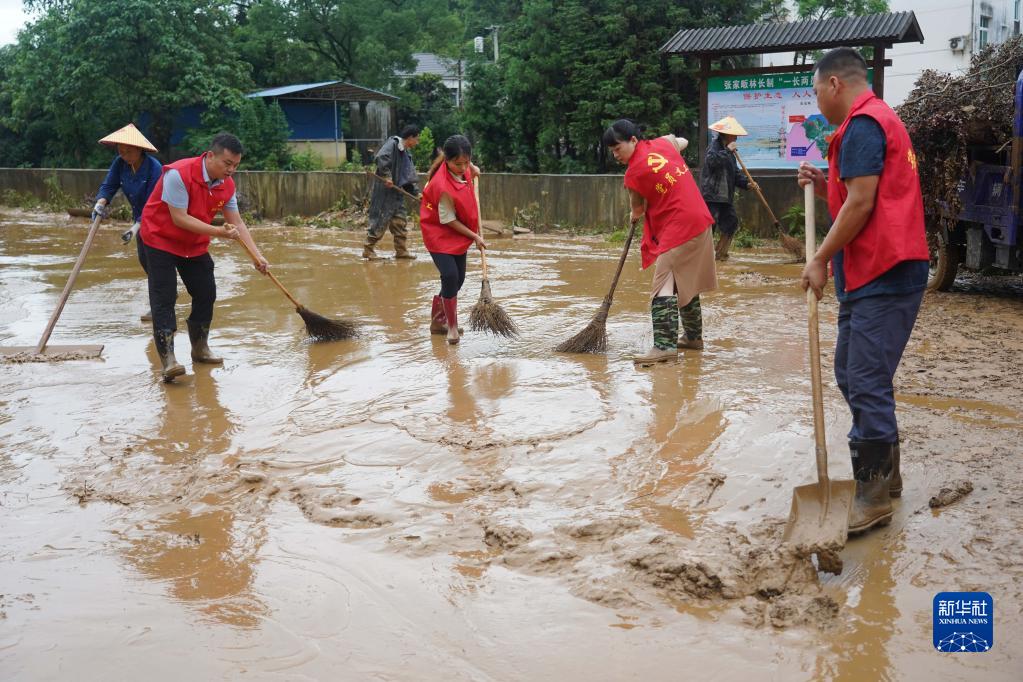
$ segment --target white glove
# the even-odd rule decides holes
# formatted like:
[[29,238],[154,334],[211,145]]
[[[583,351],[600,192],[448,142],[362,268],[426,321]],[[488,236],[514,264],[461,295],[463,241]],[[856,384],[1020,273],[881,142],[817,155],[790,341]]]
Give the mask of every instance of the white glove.
[[732,152],[735,152],[737,148],[737,144],[734,140],[727,145],[727,149]]
[[138,232],[140,228],[140,222],[135,222],[130,228],[121,235],[122,240],[125,244],[129,243],[132,239]]
[[108,217],[110,212],[110,207],[104,202],[100,200],[95,203],[93,209],[91,218],[94,222],[98,216],[104,218],[104,219]]

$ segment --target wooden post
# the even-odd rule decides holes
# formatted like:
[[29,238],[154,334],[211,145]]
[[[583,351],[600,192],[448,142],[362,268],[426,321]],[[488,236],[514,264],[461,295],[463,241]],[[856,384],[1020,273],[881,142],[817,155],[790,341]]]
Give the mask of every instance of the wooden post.
[[885,44],[875,44],[872,65],[874,70],[873,77],[873,91],[878,98],[883,99],[884,95]]
[[697,132],[698,142],[698,153],[697,166],[702,169],[708,144],[708,129],[709,123],[708,100],[708,93],[711,61],[708,56],[701,56],[699,78],[700,93],[699,98],[699,128]]

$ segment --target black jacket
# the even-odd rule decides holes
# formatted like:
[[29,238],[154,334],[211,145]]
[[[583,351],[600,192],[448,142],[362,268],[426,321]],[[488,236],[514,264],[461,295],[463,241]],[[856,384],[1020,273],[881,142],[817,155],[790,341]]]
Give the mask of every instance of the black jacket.
[[701,193],[706,202],[732,203],[736,186],[745,189],[749,189],[749,180],[739,167],[735,155],[722,144],[720,135],[716,135],[706,152],[705,162],[700,174],[700,185]]

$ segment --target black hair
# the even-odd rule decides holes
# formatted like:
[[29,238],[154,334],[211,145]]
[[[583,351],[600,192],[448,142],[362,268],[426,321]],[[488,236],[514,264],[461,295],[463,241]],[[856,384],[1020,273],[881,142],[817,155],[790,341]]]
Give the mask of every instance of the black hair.
[[432,179],[433,176],[445,160],[451,161],[462,156],[472,157],[472,146],[468,138],[459,134],[451,136],[445,140],[442,149],[442,153],[435,158],[428,173],[428,179]]
[[849,47],[840,47],[828,51],[816,64],[815,71],[820,79],[832,76],[836,76],[841,79],[848,79],[859,78],[866,79],[868,71],[866,62],[858,51]]
[[241,142],[235,135],[226,132],[222,132],[215,135],[211,142],[210,148],[215,154],[225,150],[235,154],[244,155],[244,148]]
[[411,124],[403,127],[400,132],[399,136],[402,140],[407,139],[411,137],[417,137],[421,134],[421,130],[418,125]]
[[603,135],[603,144],[607,147],[613,147],[623,142],[627,142],[633,138],[642,139],[642,130],[637,124],[628,119],[619,119],[606,129]]

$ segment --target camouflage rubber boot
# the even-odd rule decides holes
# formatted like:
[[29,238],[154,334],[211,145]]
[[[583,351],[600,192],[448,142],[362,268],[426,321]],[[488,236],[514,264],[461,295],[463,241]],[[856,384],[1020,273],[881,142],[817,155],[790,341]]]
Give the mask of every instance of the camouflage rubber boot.
[[185,374],[185,368],[177,362],[174,353],[174,330],[161,330],[154,332],[154,339],[156,347],[162,366],[162,376],[165,382],[171,382],[176,377]]
[[191,356],[194,362],[209,364],[223,364],[223,359],[212,354],[208,346],[209,327],[196,324],[190,321],[187,322],[189,336],[191,344]]
[[903,488],[903,482],[900,469],[900,463],[901,457],[900,444],[898,442],[891,444],[892,452],[892,472],[889,490],[889,494],[891,498],[897,498],[901,497]]
[[677,296],[654,297],[651,306],[651,313],[654,345],[652,349],[644,354],[633,358],[634,363],[641,366],[646,366],[657,363],[677,360],[677,338],[679,322],[677,303]]
[[892,520],[893,512],[889,491],[892,469],[892,444],[863,441],[849,443],[855,482],[855,493],[848,528],[850,534],[861,533],[875,526],[887,525]]
[[704,343],[702,337],[702,310],[699,295],[697,295],[686,305],[679,308],[679,314],[681,326],[684,331],[683,335],[679,337],[677,345],[678,349],[699,350],[704,350]]

